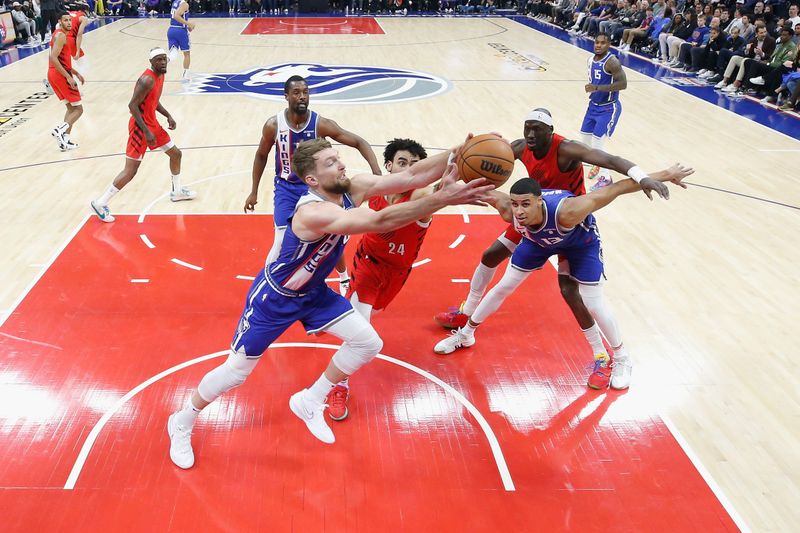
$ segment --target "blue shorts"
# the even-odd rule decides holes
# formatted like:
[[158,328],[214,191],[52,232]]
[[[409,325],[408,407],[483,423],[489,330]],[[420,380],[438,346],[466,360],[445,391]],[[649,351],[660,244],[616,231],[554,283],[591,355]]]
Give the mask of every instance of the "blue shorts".
[[604,274],[601,240],[595,237],[583,244],[579,244],[568,247],[552,247],[544,248],[524,237],[512,255],[511,260],[512,267],[526,272],[541,269],[549,257],[557,254],[566,260],[569,266],[569,276],[579,282],[589,284],[595,284],[599,283]]
[[247,296],[246,304],[231,345],[233,351],[243,350],[248,357],[258,357],[284,332],[296,321],[300,321],[309,334],[323,331],[354,311],[349,301],[326,285],[320,285],[301,297],[289,297],[278,293],[270,287],[263,269],[255,279]]
[[280,228],[288,226],[288,219],[293,215],[298,201],[308,190],[307,184],[300,182],[292,182],[276,177],[275,179],[274,202],[274,223],[276,227]]
[[604,136],[612,137],[622,112],[622,107],[620,102],[616,102],[611,104],[601,105],[596,105],[590,103],[585,114],[581,128],[581,133],[586,134],[591,134],[598,138]]
[[168,50],[174,47],[184,52],[189,51],[190,49],[190,45],[189,32],[187,28],[170,26],[167,33],[168,43]]

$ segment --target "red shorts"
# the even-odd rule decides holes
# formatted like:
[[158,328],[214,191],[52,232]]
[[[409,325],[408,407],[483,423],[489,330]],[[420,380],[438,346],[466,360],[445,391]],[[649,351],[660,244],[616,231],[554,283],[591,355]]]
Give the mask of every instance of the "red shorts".
[[504,233],[499,236],[497,240],[506,246],[509,250],[513,251],[516,247],[520,243],[522,239],[522,235],[516,230],[513,224],[509,224]]
[[375,310],[384,310],[396,296],[405,283],[410,273],[410,269],[404,270],[383,265],[377,260],[357,254],[354,258],[352,270],[350,287],[346,297],[349,301],[354,291],[358,294],[358,301],[372,305]]
[[77,87],[73,87],[69,84],[64,76],[54,69],[48,69],[47,78],[55,94],[61,102],[67,102],[73,105],[80,105],[81,101],[81,95]]
[[170,136],[164,128],[159,125],[154,128],[150,127],[151,132],[155,135],[155,142],[152,144],[148,144],[145,138],[143,131],[134,123],[129,126],[129,137],[126,152],[126,156],[131,159],[142,160],[148,148],[152,150],[164,148],[166,150],[173,146]]

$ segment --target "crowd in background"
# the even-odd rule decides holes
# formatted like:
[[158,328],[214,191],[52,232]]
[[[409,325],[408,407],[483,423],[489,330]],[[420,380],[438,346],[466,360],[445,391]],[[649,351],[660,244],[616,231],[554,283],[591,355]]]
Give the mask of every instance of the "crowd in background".
[[[463,15],[496,13],[498,9],[518,12],[554,25],[574,35],[591,39],[602,33],[606,35],[621,54],[634,53],[647,57],[666,68],[690,75],[730,96],[758,95],[763,103],[774,103],[783,109],[796,109],[800,100],[800,16],[797,0],[724,0],[641,0],[329,0],[330,11],[351,14],[405,14],[419,12]],[[40,45],[46,42],[46,27],[51,14],[63,6],[60,0],[0,0],[12,14],[19,44]],[[191,13],[210,13],[285,14],[297,10],[296,0],[189,0]],[[124,16],[169,14],[171,7],[171,0],[89,0],[90,13]]]

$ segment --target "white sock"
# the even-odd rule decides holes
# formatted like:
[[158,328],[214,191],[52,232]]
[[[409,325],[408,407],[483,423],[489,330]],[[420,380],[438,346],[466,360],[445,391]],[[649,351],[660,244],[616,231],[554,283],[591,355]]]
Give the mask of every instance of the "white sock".
[[195,421],[201,410],[196,408],[193,404],[190,397],[190,399],[187,406],[182,410],[177,412],[175,417],[175,421],[181,426],[185,428],[192,428]]
[[348,389],[349,389],[349,377],[348,377],[338,383],[339,386],[342,386]]
[[485,293],[486,289],[491,282],[497,268],[492,268],[485,265],[481,262],[477,267],[470,282],[470,292],[464,304],[462,312],[468,316],[472,315],[477,307],[481,299]]
[[181,187],[180,174],[175,174],[177,175],[171,175],[172,185],[172,192],[176,192],[180,191]]
[[592,136],[591,143],[591,147],[598,150],[604,150],[605,144],[608,137],[604,135],[601,137]]
[[606,352],[602,339],[600,330],[596,322],[591,327],[587,329],[583,329],[582,331],[587,341],[591,345],[594,355],[602,352]]
[[321,403],[324,401],[331,389],[335,388],[335,383],[330,382],[323,374],[312,386],[308,388],[308,393],[311,399]]
[[107,206],[110,200],[114,195],[118,193],[120,189],[117,189],[112,183],[109,187],[96,202],[99,206]]
[[613,353],[615,361],[621,361],[628,360],[630,357],[628,352],[623,343],[620,345],[613,348]]
[[472,326],[468,321],[465,326],[461,328],[461,333],[469,337],[474,337],[475,329],[476,331],[477,326]]

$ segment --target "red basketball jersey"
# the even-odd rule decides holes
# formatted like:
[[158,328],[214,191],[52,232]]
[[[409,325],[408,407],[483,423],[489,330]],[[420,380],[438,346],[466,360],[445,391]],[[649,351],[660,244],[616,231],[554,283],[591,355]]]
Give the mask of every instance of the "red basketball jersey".
[[[163,75],[159,76],[150,69],[146,69],[141,76],[148,76],[154,79],[154,85],[141,104],[140,103],[139,109],[148,128],[152,130],[159,127],[155,114],[158,106],[163,87],[164,79]],[[130,123],[135,125],[135,120],[131,116]]]
[[[64,34],[67,38],[66,42],[58,56],[58,61],[69,74],[72,70],[72,65],[71,46],[69,42],[69,35],[67,34],[59,26],[52,34],[50,44],[50,48],[53,49],[56,37],[59,33]],[[48,61],[49,68],[57,72],[57,70],[52,62]]]
[[558,150],[560,145],[566,138],[554,133],[550,147],[544,158],[539,161],[525,144],[521,159],[527,170],[528,175],[539,183],[542,189],[559,189],[571,191],[574,195],[582,195],[586,193],[584,184],[583,165],[579,163],[576,168],[566,172],[561,171],[558,166]]
[[[429,225],[416,221],[398,229],[385,233],[371,233],[363,235],[359,243],[358,250],[362,256],[366,255],[375,260],[378,264],[397,269],[406,270],[411,268],[413,263],[417,257]],[[370,198],[369,207],[375,211],[379,211],[391,205],[384,196]],[[412,193],[408,193],[397,203],[408,202]]]

